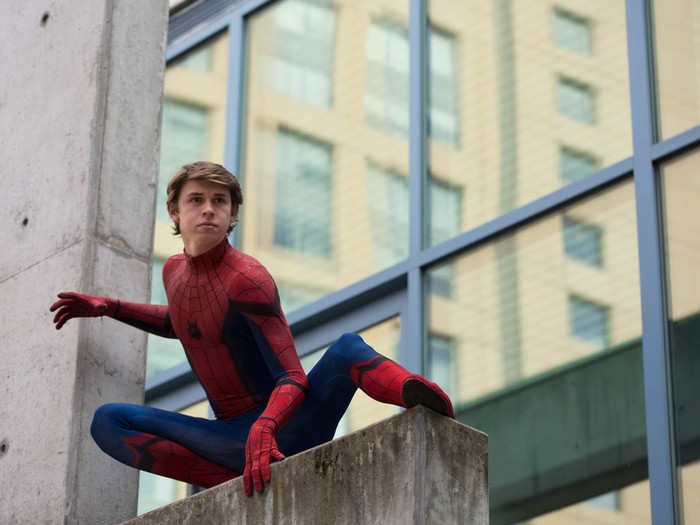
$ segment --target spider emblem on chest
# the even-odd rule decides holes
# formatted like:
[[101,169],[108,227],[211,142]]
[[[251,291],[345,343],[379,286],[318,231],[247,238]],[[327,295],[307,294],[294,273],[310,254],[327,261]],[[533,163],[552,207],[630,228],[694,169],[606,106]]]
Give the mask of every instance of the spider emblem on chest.
[[197,324],[196,320],[194,321],[188,321],[188,333],[189,335],[192,339],[201,340],[202,336],[202,334]]

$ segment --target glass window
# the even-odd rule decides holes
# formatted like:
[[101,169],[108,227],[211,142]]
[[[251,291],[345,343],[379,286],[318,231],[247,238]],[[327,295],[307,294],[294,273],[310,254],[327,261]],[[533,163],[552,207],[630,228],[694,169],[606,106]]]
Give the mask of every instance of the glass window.
[[593,156],[584,152],[577,151],[571,148],[565,147],[561,147],[560,152],[560,157],[559,170],[560,176],[563,182],[568,183],[574,182],[594,173],[598,168],[599,164],[597,159]]
[[326,257],[331,256],[331,149],[328,144],[307,138],[293,132],[283,129],[278,132],[277,149],[277,188],[274,233],[274,243],[300,252]]
[[280,297],[282,309],[285,313],[289,313],[326,295],[327,291],[310,287],[304,283],[280,281],[276,281]]
[[[222,164],[225,133],[225,109],[228,62],[228,33],[221,33],[168,63],[165,74],[160,157],[156,203],[156,215],[153,251],[152,304],[168,304],[162,282],[162,265],[167,258],[183,251],[181,238],[172,234],[172,222],[167,212],[167,184],[182,165],[200,160],[208,160]],[[147,376],[186,361],[179,340],[163,338],[148,334]]]
[[573,295],[569,296],[569,312],[570,332],[573,337],[591,344],[600,349],[606,348],[608,343],[608,317],[609,319],[608,307],[586,299]]
[[602,229],[595,225],[573,219],[565,216],[563,227],[564,245],[567,256],[581,261],[592,266],[601,267],[603,263],[602,250]]
[[446,241],[460,233],[460,227],[462,220],[462,204],[463,200],[462,189],[459,185],[450,184],[437,179],[431,176],[429,180],[428,190],[429,192],[429,202],[431,213],[429,214],[430,226],[428,230],[429,242],[430,245],[438,244]]
[[387,20],[371,23],[368,29],[366,49],[367,57],[367,88],[365,94],[365,110],[368,123],[383,130],[407,138],[409,130],[409,52],[408,32],[406,28]]
[[459,126],[459,109],[458,104],[456,44],[454,36],[430,26],[429,34],[430,72],[428,135],[435,140],[454,147],[458,146],[460,133]]
[[408,185],[406,176],[391,170],[385,170],[368,163],[367,170],[367,188],[371,219],[376,226],[372,228],[372,239],[373,251],[377,267],[385,267],[398,262],[408,256],[408,247],[407,242],[409,217],[408,212]]
[[[468,231],[610,165],[630,156],[632,151],[625,2],[595,2],[557,5],[528,2],[497,1],[488,9],[474,9],[470,3],[431,0],[428,4],[429,67],[427,172],[439,175],[441,182],[463,190],[460,196],[461,213],[458,233]],[[425,218],[425,232],[442,208],[434,205]],[[445,239],[429,238],[426,233],[426,245],[431,246]],[[396,101],[403,95],[394,89]]]
[[700,523],[700,457],[698,446],[700,439],[700,358],[699,346],[700,336],[700,280],[697,275],[700,264],[700,221],[697,220],[700,200],[700,152],[694,150],[668,162],[661,167],[661,184],[663,189],[666,257],[670,318],[668,324],[671,355],[671,373],[674,396],[675,429],[676,433],[676,454],[681,492],[680,500],[684,517],[684,523]]
[[[372,229],[374,254],[377,266],[382,267],[397,263],[408,256],[407,240],[409,225],[408,198],[408,182],[407,177],[391,169],[385,169],[368,162],[367,171],[367,187],[371,218],[374,225]],[[430,228],[426,231],[431,243],[443,242],[460,233],[462,194],[461,188],[447,184],[430,176],[428,187],[429,206],[437,211],[431,215]],[[445,271],[434,277],[441,279],[448,277],[449,272]]]
[[[408,27],[409,1],[403,0],[344,1],[284,0],[271,2],[247,17],[242,161],[240,169],[244,196],[237,239],[239,248],[262,262],[281,286],[281,301],[290,308],[299,308],[319,298],[365,278],[406,256],[408,244],[408,202],[405,187],[391,195],[388,182],[368,174],[369,166],[405,177],[409,170],[408,125],[408,42],[402,28]],[[378,246],[378,239],[389,240],[387,246]],[[300,288],[314,293],[297,293]]]
[[529,520],[527,525],[558,525],[572,523],[596,524],[619,523],[652,524],[649,502],[649,483],[645,481],[630,485],[622,489],[606,493]]
[[579,53],[586,54],[591,53],[591,29],[589,21],[583,17],[556,8],[553,13],[553,33],[556,44],[562,47]]
[[306,102],[328,108],[332,103],[332,70],[334,61],[335,37],[335,13],[329,1],[321,0],[288,0],[281,3],[275,11],[276,31],[276,48],[270,59],[274,64],[274,88],[283,94],[300,99]]
[[563,77],[559,77],[558,82],[558,91],[559,111],[564,115],[584,123],[591,124],[594,122],[594,97],[592,88],[587,84],[571,79]]
[[[502,523],[520,522],[534,518],[534,514],[553,510],[550,491],[579,486],[556,503],[557,507],[594,497],[604,486],[608,492],[647,478],[643,374],[641,340],[641,317],[634,185],[630,179],[481,244],[427,270],[428,278],[449,264],[453,269],[450,299],[426,287],[426,373],[448,384],[459,420],[489,433],[489,473],[491,521]],[[575,259],[563,248],[568,219],[587,225],[595,224],[606,234],[599,237],[600,252],[605,254],[605,265],[592,267]],[[591,241],[586,234],[568,237],[569,251],[584,254]],[[638,513],[648,512],[648,494],[626,509],[634,522]],[[586,515],[602,510],[588,505],[578,508],[579,521],[587,523]],[[444,377],[447,369],[452,369],[452,382]]]
[[435,382],[452,398],[455,392],[455,370],[454,341],[452,337],[433,334],[429,334],[428,339],[428,343],[426,369],[426,374],[431,380]]
[[660,140],[668,138],[700,124],[700,39],[700,3],[694,0],[677,0],[673,2],[653,0],[654,53],[655,59],[654,72],[656,76],[654,85],[657,105],[656,117],[657,131]]

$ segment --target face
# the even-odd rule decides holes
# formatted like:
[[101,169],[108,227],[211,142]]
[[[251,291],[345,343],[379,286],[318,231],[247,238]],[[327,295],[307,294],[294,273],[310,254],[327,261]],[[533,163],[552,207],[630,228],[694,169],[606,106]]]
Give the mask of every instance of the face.
[[192,242],[215,245],[223,239],[230,224],[235,220],[237,210],[232,210],[230,193],[220,185],[212,182],[196,180],[189,180],[183,186],[179,196],[177,209],[169,205],[168,210],[173,221],[178,224],[185,245]]

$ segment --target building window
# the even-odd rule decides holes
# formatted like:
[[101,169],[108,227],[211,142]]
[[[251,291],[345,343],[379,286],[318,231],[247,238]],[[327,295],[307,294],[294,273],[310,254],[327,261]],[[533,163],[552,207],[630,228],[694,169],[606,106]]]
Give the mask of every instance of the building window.
[[[427,216],[430,222],[428,230],[428,245],[432,246],[446,241],[458,235],[461,231],[463,192],[460,186],[445,183],[436,179],[431,176],[429,180],[430,212]],[[453,297],[454,263],[440,265],[427,273],[429,289],[432,294],[448,298]]]
[[446,241],[457,235],[461,232],[462,208],[462,187],[455,185],[443,182],[430,176],[429,183],[430,213],[428,214],[430,222],[430,226],[428,230],[428,245],[432,246]]
[[332,73],[334,58],[334,48],[336,20],[334,11],[329,3],[321,0],[287,0],[280,3],[275,11],[275,18],[277,29],[277,40],[275,62],[275,89],[279,92],[302,100],[308,103],[328,108],[332,105]]
[[[367,122],[373,126],[406,139],[409,132],[409,45],[407,29],[395,23],[385,20],[371,24],[368,33],[366,53],[367,59],[367,75],[365,101],[365,110]],[[430,80],[428,132],[431,138],[451,146],[457,146],[459,142],[459,124],[456,63],[456,46],[455,37],[431,27],[429,31],[430,47]]]
[[562,147],[560,151],[560,175],[563,181],[567,183],[575,182],[592,174],[598,170],[599,163],[596,157],[587,153],[578,151],[568,147]]
[[575,295],[569,295],[569,310],[570,332],[572,337],[588,343],[602,349],[608,347],[609,327],[609,307],[594,302]]
[[190,70],[205,73],[211,72],[212,66],[212,45],[204,45],[188,53],[178,64]]
[[331,146],[323,142],[305,137],[288,130],[281,129],[278,134],[277,143],[277,171],[276,200],[274,226],[274,243],[297,251],[330,258],[331,252]]
[[572,219],[568,217],[563,217],[563,231],[565,252],[568,257],[581,261],[589,265],[597,267],[602,267],[602,228],[586,222]]
[[456,42],[455,37],[431,27],[430,32],[430,78],[428,131],[430,138],[454,147],[459,146],[459,117],[458,108]]
[[450,337],[433,334],[429,334],[426,364],[427,374],[430,380],[440,385],[443,390],[453,399],[455,399],[456,389],[456,369],[454,361],[455,345],[454,339]]
[[409,222],[408,199],[408,182],[405,176],[391,169],[384,169],[372,164],[367,165],[367,184],[368,200],[370,211],[373,250],[376,268],[383,268],[396,263],[408,256],[408,240]]
[[167,185],[178,169],[187,163],[206,158],[207,144],[208,114],[206,109],[169,99],[165,99],[163,103],[161,154],[160,158],[156,214],[156,220],[167,222],[171,221],[166,208],[167,195]]
[[[408,206],[408,182],[407,177],[391,169],[385,169],[369,163],[367,169],[367,183],[368,199],[372,224],[373,250],[377,267],[382,268],[398,262],[408,256],[409,211]],[[430,177],[428,190],[432,212],[427,215],[431,218],[427,233],[429,245],[443,242],[459,234],[461,227],[461,213],[462,191],[461,187],[444,183]],[[451,264],[431,273],[431,291],[436,294],[448,297],[453,296],[451,291],[453,271]]]
[[281,305],[283,312],[288,313],[313,302],[328,294],[327,291],[311,287],[288,283],[281,281],[276,284],[279,292]]
[[619,491],[613,491],[585,500],[583,503],[589,506],[612,512],[620,512],[620,496]]
[[591,27],[590,23],[587,19],[559,9],[555,9],[553,15],[553,36],[556,44],[564,48],[583,54],[590,54],[591,50]]
[[367,61],[367,74],[365,100],[365,111],[367,122],[378,128],[407,139],[409,127],[409,52],[408,31],[399,25],[385,20],[380,22],[375,22],[370,25],[367,35],[366,55]]
[[595,108],[594,107],[594,96],[592,88],[588,85],[584,83],[564,77],[559,77],[558,82],[558,96],[559,110],[563,115],[587,124],[592,124],[594,121]]

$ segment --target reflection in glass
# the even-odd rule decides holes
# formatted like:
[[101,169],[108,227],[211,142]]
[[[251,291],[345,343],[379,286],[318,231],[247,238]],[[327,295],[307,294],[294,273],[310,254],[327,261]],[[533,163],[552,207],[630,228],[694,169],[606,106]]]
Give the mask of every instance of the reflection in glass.
[[591,124],[594,122],[594,95],[591,87],[584,83],[568,78],[560,77],[558,81],[558,93],[559,111],[564,115],[584,123]]
[[[185,483],[157,475],[144,471],[139,471],[139,480],[138,505],[137,514],[140,515],[183,498],[187,496],[191,489],[193,488]],[[180,413],[194,417],[209,418],[209,405],[206,399],[180,411]]]
[[332,106],[332,74],[334,58],[335,22],[335,13],[329,1],[317,0],[285,0],[275,9],[276,35],[276,44],[274,62],[274,82],[269,86],[279,92],[306,102],[328,108]]
[[[641,481],[647,477],[641,339],[641,322],[634,184],[629,180],[577,202],[427,270],[427,327],[426,370],[431,378],[447,385],[461,420],[489,433],[489,472],[493,522],[509,522],[505,516],[528,518],[532,508],[541,508],[539,498],[547,499],[547,490],[585,481],[601,465],[617,472],[595,485],[597,490],[611,491],[632,480]],[[572,502],[599,495],[591,490],[568,495]],[[451,270],[449,295],[439,284],[447,267]]]
[[271,3],[249,16],[247,26],[244,143],[241,167],[244,196],[239,230],[239,248],[260,260],[279,284],[281,300],[289,312],[396,263],[408,254],[408,204],[406,178],[408,171],[408,43],[407,36],[409,2],[405,0],[357,1],[285,0]]
[[555,42],[562,47],[579,53],[586,54],[591,53],[591,25],[589,20],[585,18],[557,8],[554,10],[552,20],[553,33]]
[[700,32],[700,3],[694,0],[678,0],[671,2],[660,0],[653,0],[653,4],[655,60],[654,71],[656,75],[655,92],[657,100],[657,132],[661,141],[700,124],[700,42],[697,37]]
[[700,264],[700,223],[697,219],[700,196],[700,153],[693,151],[669,162],[661,167],[661,177],[664,195],[664,217],[666,228],[667,269],[670,318],[669,324],[677,449],[676,453],[681,482],[681,499],[685,523],[698,523],[700,518],[700,436],[700,355],[698,343],[700,339],[700,280],[697,275]]
[[[324,257],[331,257],[331,216],[330,212],[331,184],[331,149],[329,145],[286,130],[280,130],[277,137],[277,188],[274,231],[274,244],[294,250]],[[301,206],[300,196],[304,197],[304,202]]]
[[[598,1],[553,7],[530,2],[494,1],[490,9],[473,9],[469,3],[432,0],[428,4],[430,54],[428,171],[434,177],[455,188],[461,188],[459,232],[467,231],[629,156],[632,151],[626,35],[625,3],[621,0],[610,2]],[[426,230],[441,208],[433,205],[425,225]],[[433,245],[443,241],[431,237],[426,243]]]
[[[172,235],[172,223],[167,212],[167,184],[175,173],[182,165],[200,160],[206,160],[223,163],[228,50],[228,38],[226,33],[222,33],[170,62],[167,66],[165,74],[161,138],[161,147],[156,205],[151,303],[167,304],[162,281],[162,267],[165,259],[183,250],[181,239]],[[148,334],[147,376],[185,361],[185,357],[179,341]]]
[[618,491],[608,492],[581,502],[532,519],[526,522],[530,525],[558,525],[579,523],[589,525],[603,525],[628,523],[637,525],[652,524],[649,501],[649,482],[643,481],[626,487]]

